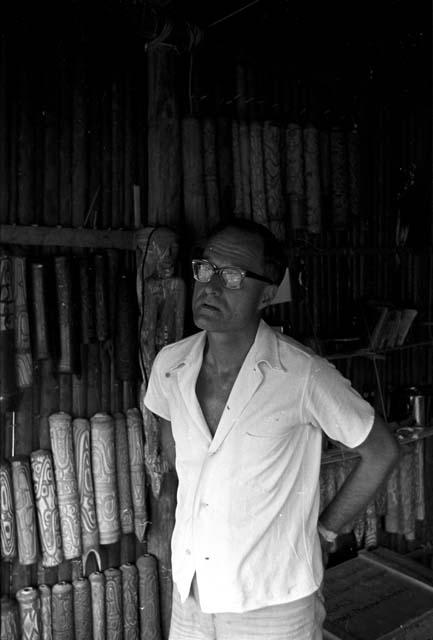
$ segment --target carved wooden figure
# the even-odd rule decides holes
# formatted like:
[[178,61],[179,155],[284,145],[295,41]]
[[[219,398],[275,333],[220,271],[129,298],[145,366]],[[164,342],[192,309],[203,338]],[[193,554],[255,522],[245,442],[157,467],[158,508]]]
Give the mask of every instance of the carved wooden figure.
[[54,473],[51,452],[41,449],[31,452],[31,465],[33,484],[39,528],[39,538],[41,546],[42,556],[42,565],[45,567],[57,566],[62,562],[63,558],[62,543],[60,527],[60,521],[54,477]]
[[123,626],[124,640],[139,640],[138,598],[138,572],[136,566],[131,563],[125,563],[120,566],[122,577],[122,597],[123,619]]
[[13,498],[12,478],[10,464],[5,461],[0,464],[0,493],[1,515],[1,556],[2,560],[11,561],[16,557],[17,553],[16,527],[15,518],[15,512]]
[[[140,365],[143,379],[143,384],[140,395],[143,399],[155,355],[162,347],[183,337],[185,308],[185,282],[175,275],[179,256],[179,248],[177,235],[172,229],[162,228],[146,228],[137,234],[137,295],[140,313],[139,350]],[[163,471],[158,451],[158,425],[140,401],[145,430],[145,457],[153,492],[159,494],[161,478]]]
[[24,565],[34,564],[37,560],[38,551],[35,506],[34,502],[29,460],[24,456],[16,456],[11,459],[13,488],[17,529],[18,551],[19,562]]
[[73,433],[75,461],[79,498],[80,502],[81,524],[82,548],[83,554],[99,545],[99,535],[96,516],[96,511],[93,482],[91,462],[90,443],[90,424],[88,420],[83,418],[75,418],[72,423],[73,429]]
[[60,519],[63,550],[65,560],[74,558],[80,555],[82,550],[81,541],[80,510],[76,472],[75,467],[72,432],[72,417],[63,411],[49,416],[50,433],[54,464]]
[[120,536],[120,528],[117,490],[114,423],[112,417],[105,413],[97,413],[91,419],[91,455],[97,519],[99,531],[100,544],[110,544],[118,541]]
[[143,359],[141,363],[143,378],[147,379],[156,353],[163,346],[181,338],[183,334],[185,287],[183,280],[174,275],[176,271],[179,257],[179,248],[177,235],[172,229],[163,228],[146,228],[137,234],[137,295],[140,312],[140,349]]

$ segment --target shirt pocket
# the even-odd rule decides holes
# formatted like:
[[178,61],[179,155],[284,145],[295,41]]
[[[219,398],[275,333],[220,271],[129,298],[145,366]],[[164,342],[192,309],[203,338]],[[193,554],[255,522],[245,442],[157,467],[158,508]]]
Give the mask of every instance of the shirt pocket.
[[263,438],[267,439],[282,438],[288,436],[296,424],[296,420],[294,419],[293,412],[283,410],[266,417],[262,420],[256,420],[246,428],[247,435],[256,438]]

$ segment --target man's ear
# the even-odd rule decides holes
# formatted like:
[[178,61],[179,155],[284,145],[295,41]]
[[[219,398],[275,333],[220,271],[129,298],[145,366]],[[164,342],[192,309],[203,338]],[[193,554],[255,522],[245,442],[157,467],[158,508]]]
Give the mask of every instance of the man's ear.
[[278,285],[274,284],[266,285],[263,291],[261,299],[259,306],[259,310],[263,309],[272,304],[273,300],[275,297],[278,290]]

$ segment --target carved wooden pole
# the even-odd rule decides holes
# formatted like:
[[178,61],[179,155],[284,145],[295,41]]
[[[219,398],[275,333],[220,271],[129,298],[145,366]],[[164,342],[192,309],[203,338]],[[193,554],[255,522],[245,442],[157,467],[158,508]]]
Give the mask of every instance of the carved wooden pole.
[[115,459],[115,446],[114,425],[112,417],[105,413],[97,413],[91,419],[91,449],[92,465],[96,510],[100,544],[110,544],[118,541],[120,536],[120,528],[118,504]]
[[121,573],[119,569],[115,568],[109,568],[104,571],[106,585],[105,590],[106,616],[106,640],[121,640],[123,636],[122,594],[122,590]]
[[92,637],[92,605],[90,585],[89,580],[81,576],[72,582],[73,590],[74,622],[75,636],[76,640],[86,640]]
[[49,419],[51,442],[53,455],[57,490],[64,558],[68,560],[81,555],[81,537],[80,510],[77,481],[75,469],[72,432],[72,420],[70,415],[64,412],[60,412],[50,415]]
[[303,133],[304,155],[304,172],[306,200],[306,216],[307,228],[310,233],[319,233],[321,228],[322,219],[321,194],[320,172],[319,157],[319,137],[317,129],[314,126],[310,125],[304,128]]
[[48,585],[44,584],[40,584],[38,588],[41,605],[41,619],[42,631],[41,640],[52,640],[52,610],[51,593],[51,589]]
[[289,222],[290,228],[294,231],[305,227],[304,188],[304,159],[302,129],[300,125],[296,123],[289,123],[286,128],[285,137],[286,167],[286,171],[285,190],[288,197],[289,205]]
[[1,463],[0,468],[0,492],[1,514],[1,556],[2,560],[11,561],[16,557],[17,553],[16,527],[15,518],[15,512],[13,498],[12,478],[10,464],[6,461]]
[[139,598],[141,638],[146,639],[161,640],[161,630],[160,615],[159,596],[158,573],[156,558],[150,555],[145,555],[139,557],[136,563],[139,575]]
[[130,473],[133,506],[134,510],[134,528],[138,541],[143,542],[148,521],[146,497],[144,454],[143,426],[141,415],[137,408],[127,410],[127,420],[129,451]]
[[42,565],[45,567],[56,566],[62,562],[63,558],[62,545],[59,514],[56,491],[54,481],[54,473],[51,452],[44,450],[39,450],[31,452],[31,463],[34,493],[35,497],[39,528],[39,537],[41,545],[42,557]]
[[138,574],[136,566],[131,563],[126,563],[120,566],[122,577],[123,626],[124,640],[139,640],[138,598]]
[[73,596],[72,586],[71,583],[63,581],[54,585],[52,589],[52,621],[53,639],[66,640],[74,640]]
[[13,487],[16,521],[17,526],[18,554],[20,564],[25,565],[34,564],[37,560],[37,554],[38,550],[37,541],[36,519],[29,460],[24,456],[16,456],[11,459]]
[[77,418],[73,420],[73,434],[78,490],[80,503],[81,523],[82,549],[84,553],[99,546],[99,534],[97,524],[93,482],[91,463],[90,444],[90,425],[88,420],[83,418]]
[[0,258],[0,408],[7,411],[15,398],[17,393],[15,370],[14,335],[14,309],[12,263],[11,257],[6,255],[1,255]]
[[16,601],[8,598],[7,596],[2,596],[0,601],[1,615],[1,623],[0,636],[2,640],[18,640],[20,637],[19,609]]
[[106,640],[106,622],[105,599],[105,578],[103,573],[96,571],[90,574],[89,579],[91,590],[92,614],[92,622],[93,640]]
[[114,415],[115,433],[116,463],[119,502],[120,522],[122,534],[128,534],[134,532],[133,506],[132,501],[129,467],[129,451],[126,424],[126,420],[124,414],[118,412]]
[[19,604],[21,628],[22,632],[22,640],[38,640],[41,636],[42,629],[41,618],[41,605],[38,590],[32,587],[25,587],[18,590],[16,596]]
[[30,345],[30,338],[27,301],[26,274],[26,259],[23,257],[13,257],[13,264],[14,287],[15,317],[15,348],[16,370],[17,384],[19,388],[26,388],[31,386],[33,377],[32,364],[32,357]]

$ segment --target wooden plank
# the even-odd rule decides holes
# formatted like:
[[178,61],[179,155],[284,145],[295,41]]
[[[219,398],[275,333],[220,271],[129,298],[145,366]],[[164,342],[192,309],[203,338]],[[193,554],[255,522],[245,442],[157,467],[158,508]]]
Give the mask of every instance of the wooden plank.
[[[425,581],[424,572],[419,572],[415,562],[407,560],[403,568],[397,554],[387,551],[384,558],[369,552],[361,552],[357,557],[325,570],[324,593],[327,604],[327,618],[325,622],[325,631],[342,640],[382,640],[406,636],[399,636],[402,628],[410,628],[412,624],[428,616],[433,616],[433,583]],[[433,576],[431,572],[430,582]]]

